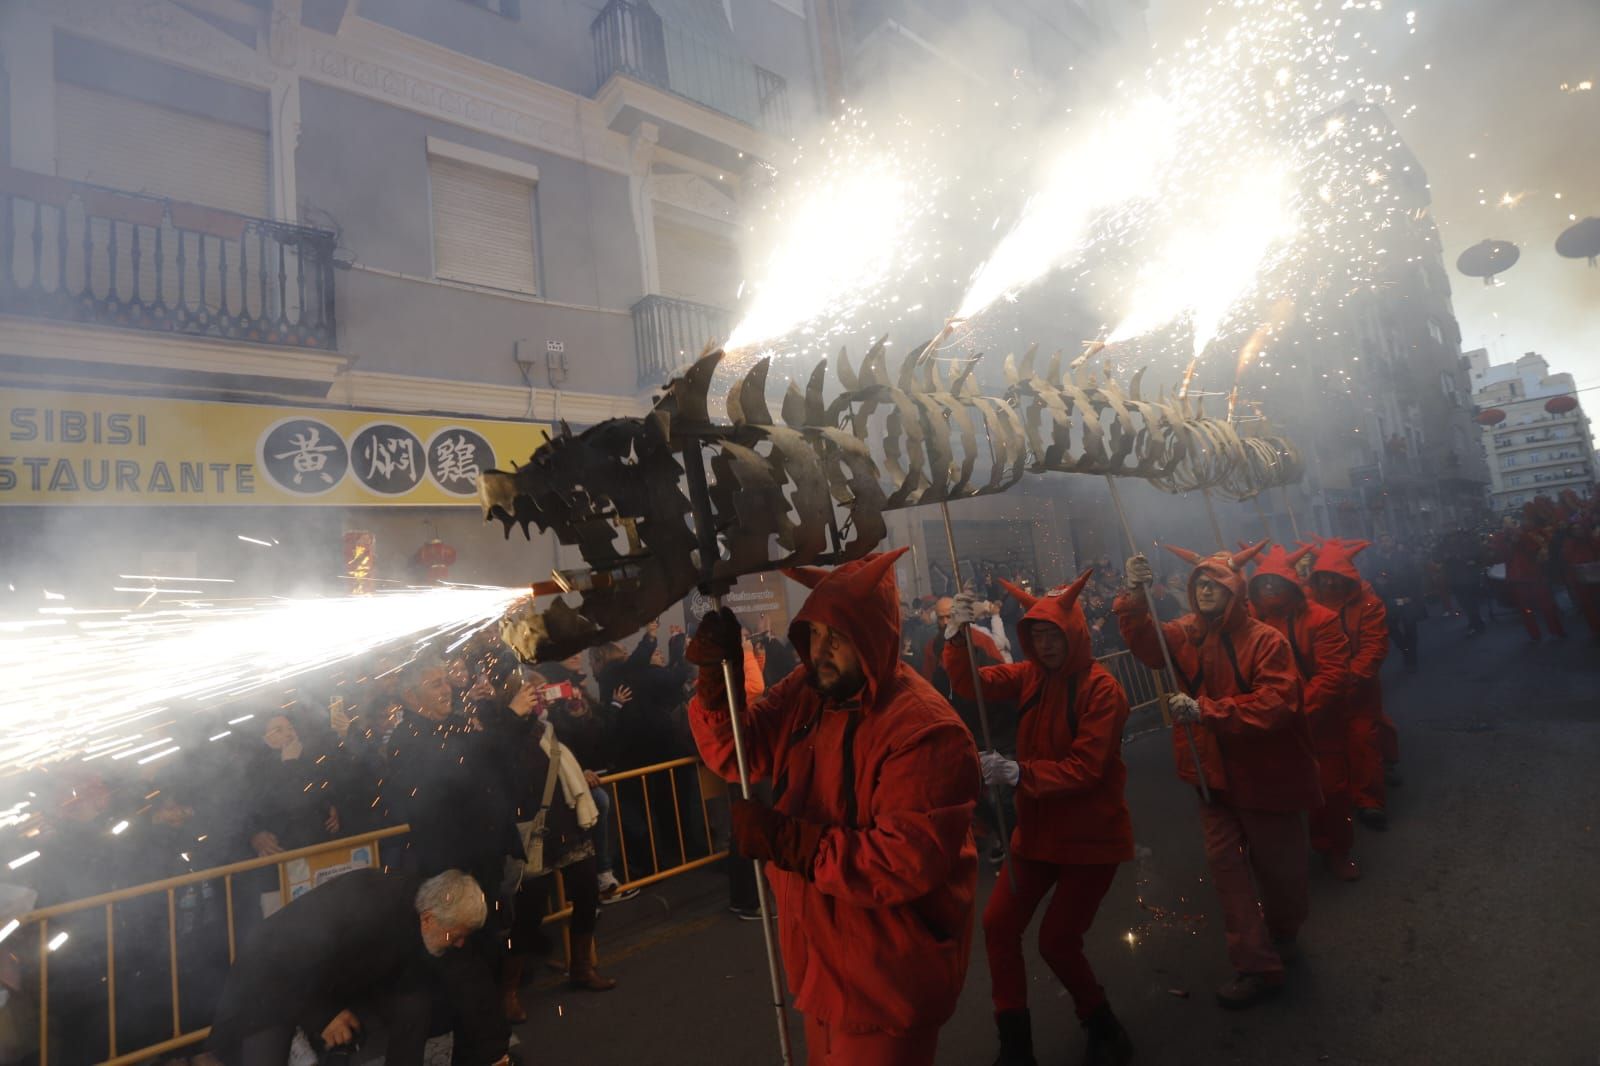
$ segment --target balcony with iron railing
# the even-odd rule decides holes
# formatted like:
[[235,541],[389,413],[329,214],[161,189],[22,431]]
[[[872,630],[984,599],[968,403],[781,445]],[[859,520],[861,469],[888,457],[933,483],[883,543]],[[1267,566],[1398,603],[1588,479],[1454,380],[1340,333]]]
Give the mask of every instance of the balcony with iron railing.
[[730,314],[723,309],[690,301],[652,294],[635,303],[631,309],[635,329],[638,358],[638,385],[641,390],[657,387],[691,363],[709,341],[725,339],[731,324]]
[[590,26],[597,72],[597,93],[616,75],[624,76],[695,102],[774,137],[788,138],[791,122],[786,79],[752,63],[725,44],[691,28],[666,20],[645,0],[610,0]]
[[336,349],[333,264],[334,235],[327,231],[241,215],[196,204],[134,194],[0,165],[0,314],[328,351]]

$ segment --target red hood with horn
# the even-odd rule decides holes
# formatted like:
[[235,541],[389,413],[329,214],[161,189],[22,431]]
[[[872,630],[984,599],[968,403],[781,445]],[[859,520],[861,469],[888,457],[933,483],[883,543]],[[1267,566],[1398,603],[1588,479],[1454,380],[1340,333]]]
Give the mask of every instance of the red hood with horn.
[[1205,573],[1230,591],[1231,596],[1222,621],[1223,629],[1233,629],[1247,617],[1247,589],[1243,569],[1271,541],[1263,540],[1237,553],[1220,552],[1205,556],[1170,544],[1164,545],[1169,552],[1195,565],[1187,584],[1188,604],[1196,619],[1202,620],[1196,601],[1194,587],[1199,574]]
[[1359,584],[1364,580],[1356,567],[1354,557],[1371,545],[1366,540],[1348,540],[1337,538],[1329,538],[1321,541],[1316,554],[1313,573],[1327,572],[1346,578]]
[[1093,571],[1089,569],[1080,574],[1072,583],[1054,589],[1039,597],[1033,597],[1006,582],[1001,583],[1027,610],[1018,624],[1018,642],[1022,653],[1030,662],[1039,663],[1032,641],[1032,631],[1036,624],[1047,623],[1059,629],[1066,637],[1068,649],[1066,668],[1070,673],[1078,673],[1088,668],[1094,662],[1091,638],[1085,613],[1078,600]]
[[789,627],[789,636],[802,662],[810,667],[809,623],[818,622],[843,635],[860,657],[867,681],[863,699],[865,706],[873,706],[875,694],[887,688],[899,663],[900,631],[900,607],[893,565],[909,548],[901,548],[885,553],[875,553],[829,571],[812,568],[793,568],[784,570],[785,575],[813,590]]
[[1311,545],[1302,545],[1292,552],[1287,551],[1282,545],[1273,545],[1269,550],[1259,556],[1256,562],[1256,571],[1249,577],[1252,587],[1257,579],[1264,577],[1277,577],[1287,582],[1293,590],[1294,594],[1302,604],[1308,599],[1295,566],[1312,551]]

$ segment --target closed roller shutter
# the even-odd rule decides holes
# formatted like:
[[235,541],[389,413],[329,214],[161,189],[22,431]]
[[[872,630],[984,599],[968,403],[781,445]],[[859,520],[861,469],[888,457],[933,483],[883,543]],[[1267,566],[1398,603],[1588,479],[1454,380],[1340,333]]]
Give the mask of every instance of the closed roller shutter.
[[63,177],[258,216],[269,214],[269,153],[266,133],[63,82],[57,83],[56,103],[58,174]]
[[533,219],[533,184],[529,180],[430,155],[429,161],[436,277],[529,294],[537,292]]
[[656,253],[660,291],[662,295],[723,308],[730,308],[735,301],[740,281],[739,257],[731,242],[690,225],[658,216],[655,220]]

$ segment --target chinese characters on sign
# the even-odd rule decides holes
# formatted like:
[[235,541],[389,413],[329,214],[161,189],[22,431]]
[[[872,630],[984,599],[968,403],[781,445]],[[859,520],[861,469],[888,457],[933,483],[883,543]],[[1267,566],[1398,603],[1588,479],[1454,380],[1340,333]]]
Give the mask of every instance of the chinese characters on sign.
[[409,494],[428,478],[444,493],[466,500],[476,496],[478,475],[497,464],[495,449],[485,435],[460,425],[448,425],[433,432],[426,445],[412,429],[390,422],[368,424],[347,439],[326,422],[304,417],[281,420],[263,437],[258,452],[261,464],[276,487],[299,497],[313,497],[332,490],[349,475],[366,491],[388,499]]
[[428,472],[436,484],[445,492],[465,497],[476,496],[478,479],[482,470],[494,468],[495,458],[493,449],[485,438],[469,429],[453,427],[438,431],[428,445]]
[[349,465],[349,455],[344,441],[334,429],[325,423],[307,418],[292,418],[281,421],[269,431],[261,445],[261,463],[270,478],[281,487],[296,494],[317,495],[332,489],[344,477]]

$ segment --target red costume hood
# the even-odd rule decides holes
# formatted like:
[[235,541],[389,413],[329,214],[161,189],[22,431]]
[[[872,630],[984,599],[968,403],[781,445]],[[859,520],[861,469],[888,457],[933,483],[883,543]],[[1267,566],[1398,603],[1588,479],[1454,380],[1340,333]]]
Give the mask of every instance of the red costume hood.
[[899,661],[900,631],[899,600],[893,565],[909,549],[901,548],[891,552],[873,554],[829,571],[816,568],[794,568],[784,570],[785,575],[813,590],[791,624],[788,635],[804,665],[811,667],[808,623],[817,622],[844,635],[861,659],[867,683],[862,699],[865,706],[874,706],[874,697],[891,683]]
[[1327,572],[1346,578],[1360,585],[1364,580],[1354,564],[1354,557],[1369,546],[1368,541],[1350,541],[1337,538],[1329,538],[1320,543],[1314,565],[1313,574]]
[[1085,613],[1078,600],[1093,570],[1089,569],[1080,574],[1072,583],[1054,589],[1037,597],[1002,579],[1001,584],[1024,608],[1026,613],[1018,624],[1018,639],[1021,651],[1029,661],[1043,668],[1034,650],[1031,633],[1035,623],[1047,623],[1055,626],[1065,635],[1068,647],[1068,657],[1064,668],[1070,673],[1078,673],[1088,669],[1094,662],[1091,639]]
[[1196,601],[1194,587],[1199,574],[1204,572],[1230,591],[1231,596],[1222,621],[1222,628],[1231,630],[1247,618],[1247,589],[1243,569],[1270,541],[1264,540],[1238,553],[1220,552],[1207,556],[1168,544],[1165,548],[1196,567],[1189,577],[1187,588],[1188,604],[1196,619],[1202,619]]
[[1295,569],[1296,564],[1312,550],[1310,545],[1302,545],[1293,552],[1287,552],[1283,546],[1275,545],[1257,559],[1257,568],[1250,578],[1252,583],[1259,578],[1269,576],[1278,577],[1289,583],[1303,605],[1306,595],[1300,584],[1300,578]]

